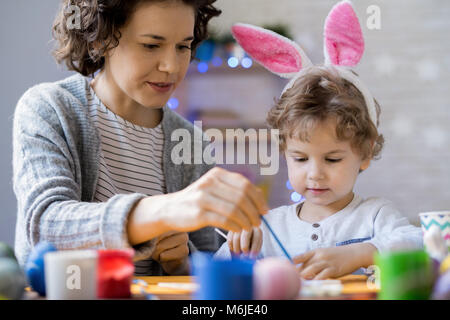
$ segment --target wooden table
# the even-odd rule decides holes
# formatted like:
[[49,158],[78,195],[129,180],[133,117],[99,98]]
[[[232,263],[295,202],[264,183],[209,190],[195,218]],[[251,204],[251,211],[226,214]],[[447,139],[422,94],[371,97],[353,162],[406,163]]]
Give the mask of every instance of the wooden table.
[[[150,294],[154,298],[164,300],[192,299],[192,295],[195,289],[195,278],[191,276],[149,276],[147,277],[136,277],[142,284],[145,282],[146,286],[134,284],[132,286],[132,292],[134,297],[142,296],[142,293]],[[341,281],[342,285],[342,291],[340,295],[336,296],[306,297],[299,296],[298,299],[341,299],[364,300],[371,300],[376,299],[378,290],[367,286],[367,277],[363,275],[348,275],[337,279]],[[178,288],[174,286],[179,286]]]
[[[194,276],[148,276],[146,277],[135,277],[134,282],[131,287],[132,299],[181,300],[192,300],[196,285]],[[363,275],[349,275],[336,279],[341,281],[342,285],[342,291],[340,295],[334,296],[304,297],[300,296],[296,299],[303,300],[372,300],[376,299],[378,290],[367,287],[367,277]],[[46,297],[41,297],[36,293],[27,288],[24,297],[27,300],[44,300]],[[135,282],[141,282],[137,285]]]

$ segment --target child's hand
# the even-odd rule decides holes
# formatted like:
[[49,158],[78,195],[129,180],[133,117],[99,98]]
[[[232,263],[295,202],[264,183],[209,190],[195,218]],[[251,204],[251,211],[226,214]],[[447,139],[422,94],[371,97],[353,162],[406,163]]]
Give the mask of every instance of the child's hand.
[[248,231],[244,230],[241,232],[235,232],[229,231],[227,237],[227,242],[229,246],[231,252],[235,254],[243,254],[248,256],[251,258],[256,258],[261,249],[262,245],[262,232],[259,227],[255,227]]
[[187,233],[182,233],[171,231],[161,235],[157,239],[157,243],[152,255],[152,259],[158,262],[167,274],[181,273],[185,274],[189,273],[189,265],[188,260],[189,250],[188,245],[189,237]]
[[315,249],[300,255],[293,258],[295,264],[303,263],[298,269],[300,276],[306,279],[323,280],[323,279],[340,277],[349,274],[362,267],[366,267],[372,263],[373,253],[377,250],[373,245],[365,243],[357,243],[359,244],[354,244],[337,247]]

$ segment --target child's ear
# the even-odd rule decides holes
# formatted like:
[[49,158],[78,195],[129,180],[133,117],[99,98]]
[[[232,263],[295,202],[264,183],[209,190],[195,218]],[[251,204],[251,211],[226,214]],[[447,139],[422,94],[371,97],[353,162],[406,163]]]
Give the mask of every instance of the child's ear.
[[369,167],[371,162],[371,158],[370,157],[362,161],[361,165],[360,166],[360,172],[365,171]]

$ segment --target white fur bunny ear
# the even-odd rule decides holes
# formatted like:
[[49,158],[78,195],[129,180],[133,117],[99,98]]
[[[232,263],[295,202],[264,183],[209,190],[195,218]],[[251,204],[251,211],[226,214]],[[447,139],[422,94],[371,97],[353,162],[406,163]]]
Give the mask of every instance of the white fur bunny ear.
[[232,28],[232,34],[241,47],[256,61],[272,72],[284,78],[292,78],[301,70],[312,65],[310,60],[299,46],[294,42],[270,30],[247,24],[237,23]]
[[338,66],[342,66],[353,67],[357,65],[361,59],[364,52],[364,40],[359,21],[350,1],[341,1],[332,8],[326,19],[324,29],[324,44],[325,64],[330,64]]

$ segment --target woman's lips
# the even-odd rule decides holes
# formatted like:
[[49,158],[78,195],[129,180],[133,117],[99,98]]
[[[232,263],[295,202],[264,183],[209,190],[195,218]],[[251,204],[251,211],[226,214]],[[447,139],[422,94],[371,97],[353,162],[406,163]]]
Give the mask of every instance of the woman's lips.
[[147,82],[148,85],[154,90],[158,92],[163,93],[169,92],[172,88],[173,87],[173,83],[152,82]]

